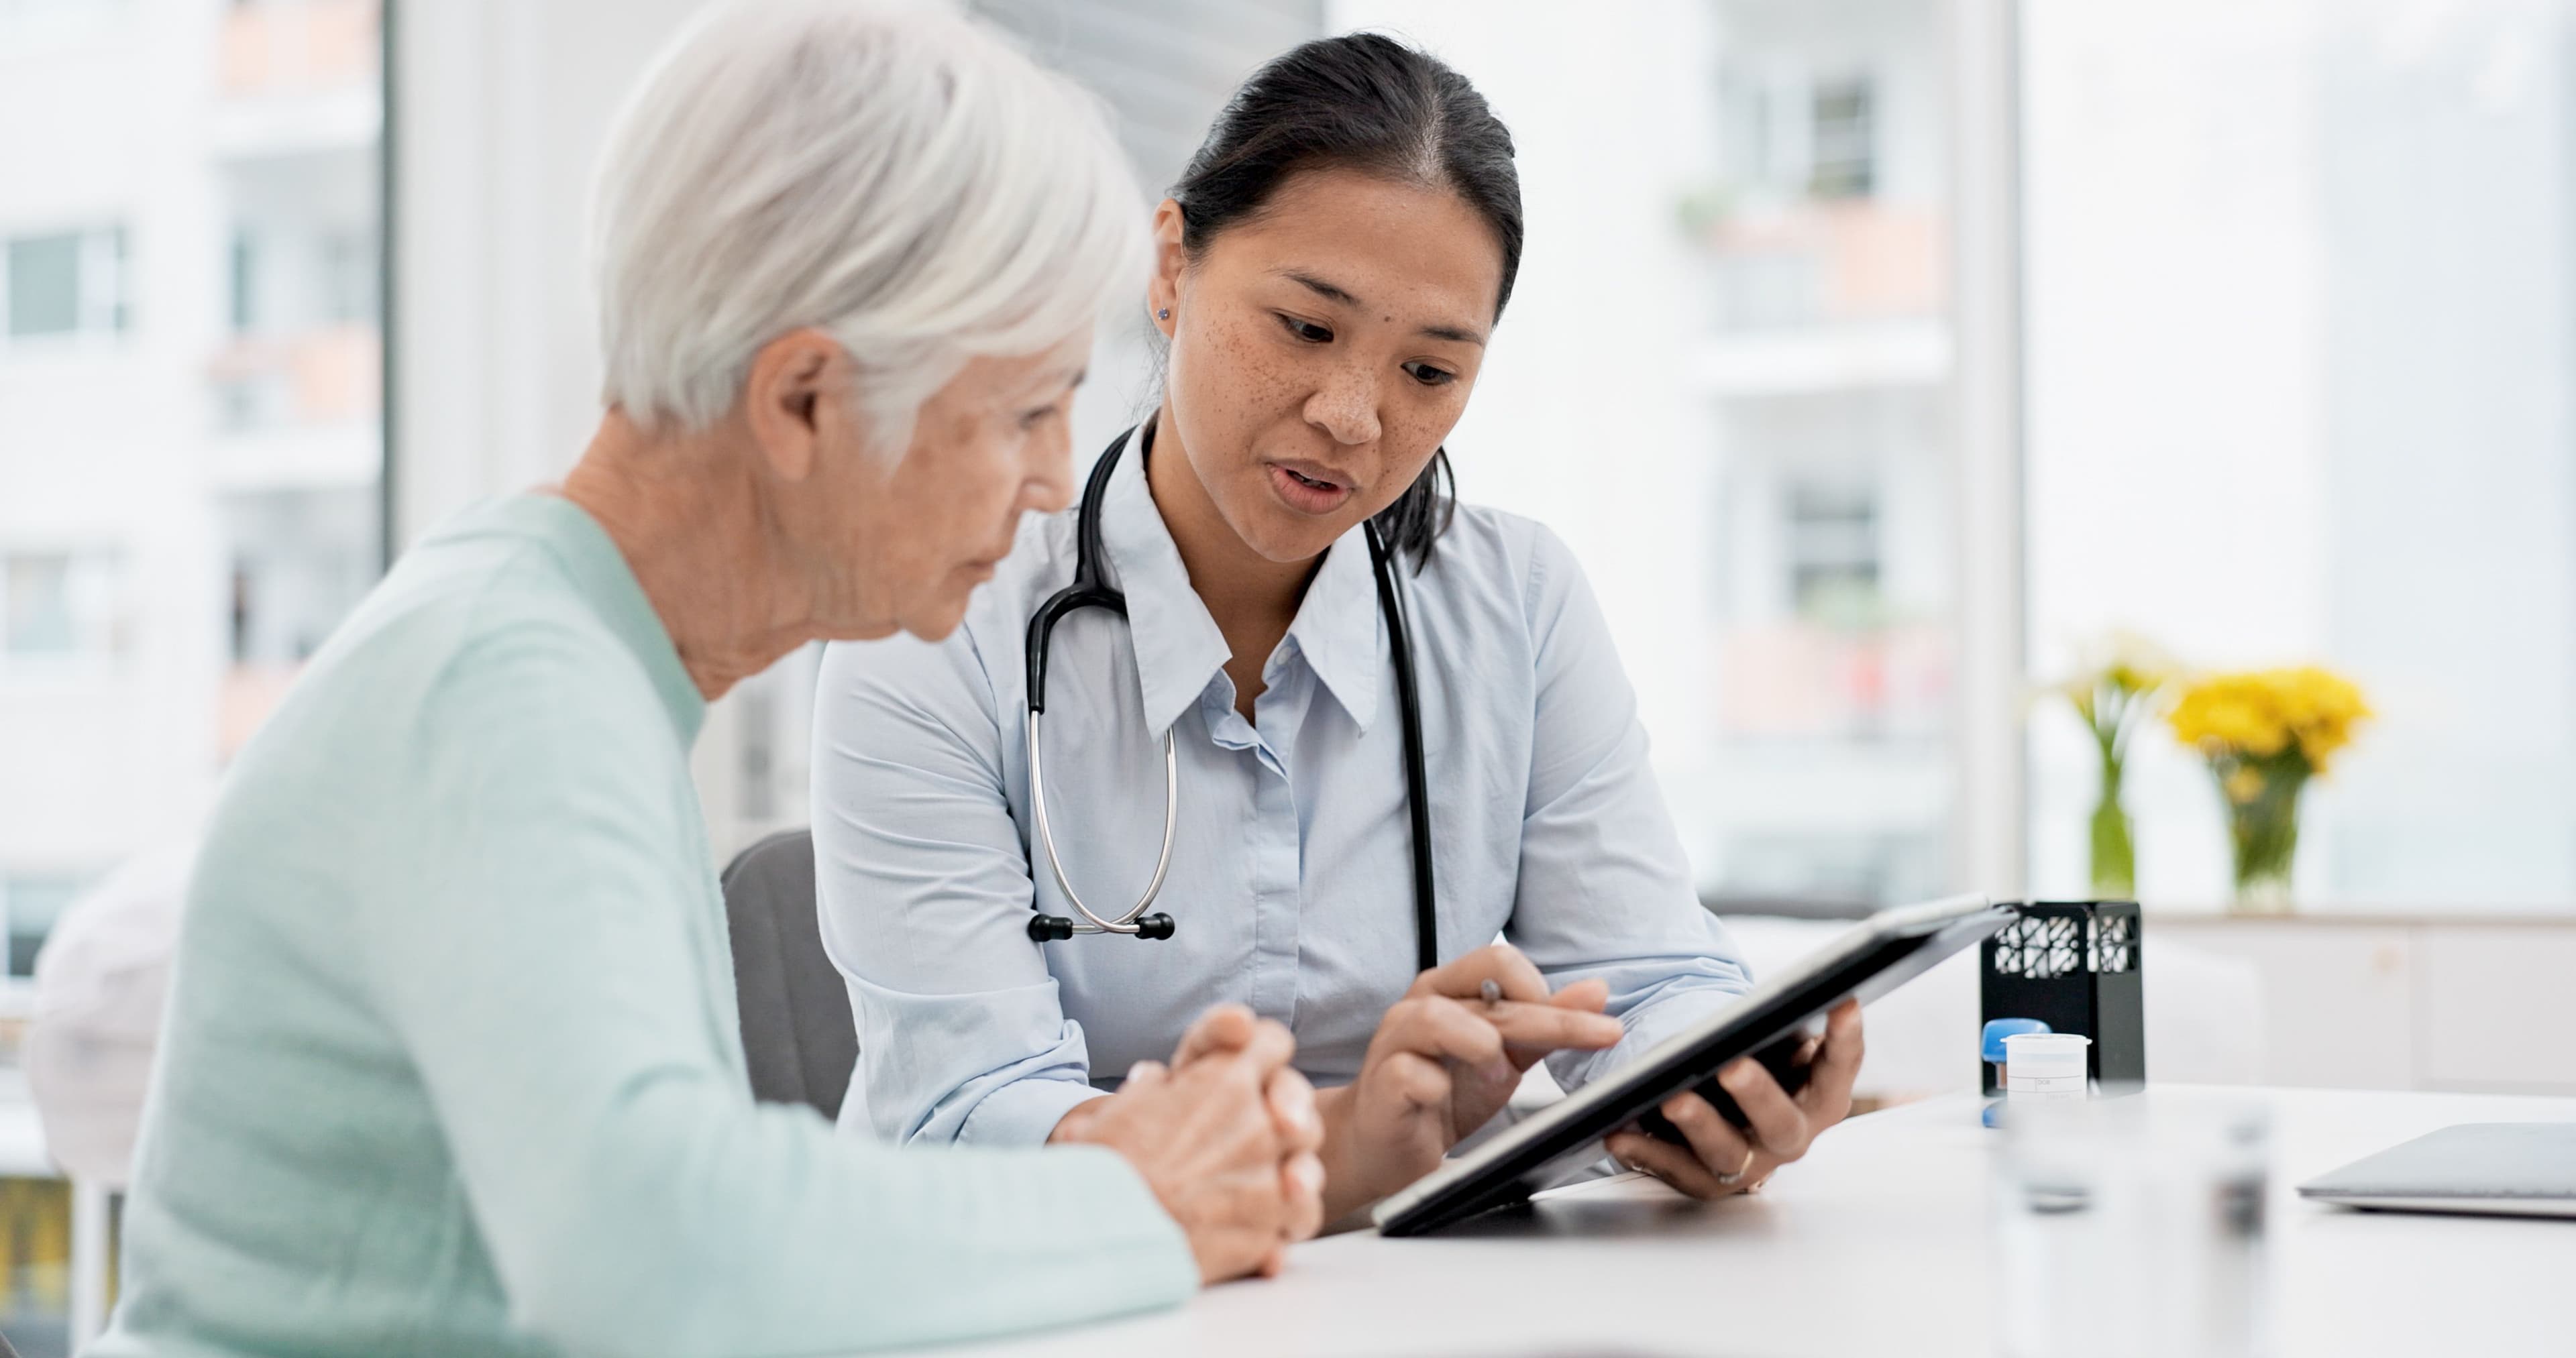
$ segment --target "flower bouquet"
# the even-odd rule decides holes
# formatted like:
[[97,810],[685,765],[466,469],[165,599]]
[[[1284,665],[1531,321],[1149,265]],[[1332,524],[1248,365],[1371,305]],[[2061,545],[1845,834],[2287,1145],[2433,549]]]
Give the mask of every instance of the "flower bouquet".
[[2211,769],[2228,812],[2238,909],[2251,912],[2283,912],[2289,908],[2291,868],[2298,838],[2301,797],[2310,779],[2326,774],[2335,755],[2351,742],[2356,726],[2374,715],[2357,686],[2330,671],[2310,666],[2211,676],[2190,683],[2167,716],[2175,736],[2201,753]]

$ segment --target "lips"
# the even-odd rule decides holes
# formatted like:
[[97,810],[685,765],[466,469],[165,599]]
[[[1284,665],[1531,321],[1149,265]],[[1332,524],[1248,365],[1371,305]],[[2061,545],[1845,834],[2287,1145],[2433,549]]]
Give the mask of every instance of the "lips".
[[1346,477],[1320,465],[1302,461],[1274,462],[1267,464],[1268,475],[1275,493],[1290,507],[1309,514],[1324,514],[1340,508],[1354,493],[1355,488]]

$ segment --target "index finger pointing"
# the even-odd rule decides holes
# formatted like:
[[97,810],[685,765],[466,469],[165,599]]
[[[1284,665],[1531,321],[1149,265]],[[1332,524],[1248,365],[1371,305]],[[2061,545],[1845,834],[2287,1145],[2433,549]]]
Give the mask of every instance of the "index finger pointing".
[[1626,1033],[1621,1021],[1598,1013],[1546,1003],[1501,1002],[1480,1007],[1480,1014],[1497,1029],[1508,1046],[1544,1050],[1605,1048],[1616,1044]]
[[1417,984],[1417,993],[1433,993],[1456,999],[1475,999],[1481,995],[1484,982],[1493,980],[1505,1000],[1540,1001],[1548,997],[1547,981],[1534,964],[1516,948],[1506,943],[1495,943],[1469,953],[1425,974]]

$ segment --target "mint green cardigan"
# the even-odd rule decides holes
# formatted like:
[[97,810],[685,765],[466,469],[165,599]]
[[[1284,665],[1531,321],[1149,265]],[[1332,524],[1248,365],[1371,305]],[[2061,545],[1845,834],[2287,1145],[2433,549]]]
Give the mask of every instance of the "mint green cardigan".
[[754,1105],[747,1089],[723,909],[687,759],[704,707],[635,578],[602,528],[568,501],[531,495],[474,510],[413,549],[324,649],[228,777],[191,891],[125,1225],[124,1295],[97,1355],[811,1354],[981,1335],[1171,1304],[1197,1285],[1186,1241],[1132,1169],[1108,1150],[896,1150],[839,1135],[810,1109]]

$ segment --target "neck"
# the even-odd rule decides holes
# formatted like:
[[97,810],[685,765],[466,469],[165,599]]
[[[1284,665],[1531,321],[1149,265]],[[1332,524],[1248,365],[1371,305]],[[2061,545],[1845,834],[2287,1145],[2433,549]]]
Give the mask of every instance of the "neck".
[[791,568],[756,478],[755,461],[737,446],[748,435],[724,423],[698,434],[645,433],[613,409],[557,492],[595,519],[615,543],[670,637],[692,682],[709,702],[819,634],[812,625],[814,599]]
[[1275,628],[1285,632],[1322,557],[1282,564],[1257,554],[1227,523],[1190,463],[1167,406],[1159,415],[1146,471],[1150,492],[1180,555],[1194,591],[1231,641],[1241,629]]

